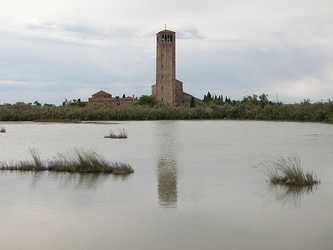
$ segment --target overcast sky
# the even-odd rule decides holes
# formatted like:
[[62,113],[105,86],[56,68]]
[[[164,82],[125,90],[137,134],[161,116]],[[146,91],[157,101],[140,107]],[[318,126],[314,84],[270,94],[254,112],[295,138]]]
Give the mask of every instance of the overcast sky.
[[314,100],[333,98],[333,0],[207,0],[203,1],[183,0],[124,0],[120,1],[108,0],[9,0],[1,0],[0,15],[0,103],[8,102],[41,100],[41,102],[60,103],[66,98],[81,98],[86,99],[97,90],[103,89],[115,95],[134,95],[150,94],[152,85],[155,79],[155,33],[161,30],[167,23],[167,28],[177,32],[177,79],[184,81],[185,91],[199,97],[209,90],[214,93],[227,95],[235,98],[254,93],[268,93],[273,100],[277,99],[288,102],[302,101],[305,97]]

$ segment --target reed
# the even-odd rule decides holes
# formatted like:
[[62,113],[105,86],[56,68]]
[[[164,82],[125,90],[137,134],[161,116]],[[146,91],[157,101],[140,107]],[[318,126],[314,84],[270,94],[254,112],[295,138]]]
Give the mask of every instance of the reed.
[[74,156],[70,157],[60,154],[52,160],[49,160],[45,162],[42,162],[39,155],[36,151],[30,151],[33,161],[21,161],[16,163],[10,164],[6,163],[0,165],[0,170],[7,171],[32,171],[36,172],[41,171],[60,172],[75,173],[99,173],[121,175],[128,175],[134,172],[133,168],[129,164],[114,162],[116,163],[109,162],[105,160],[100,156],[93,152],[86,152],[76,151]]
[[300,159],[297,157],[285,157],[287,158],[282,157],[273,163],[271,167],[268,172],[268,176],[271,184],[276,185],[296,186],[299,187],[311,186],[319,184],[320,182],[317,176],[313,173],[309,172],[305,172],[302,167]]

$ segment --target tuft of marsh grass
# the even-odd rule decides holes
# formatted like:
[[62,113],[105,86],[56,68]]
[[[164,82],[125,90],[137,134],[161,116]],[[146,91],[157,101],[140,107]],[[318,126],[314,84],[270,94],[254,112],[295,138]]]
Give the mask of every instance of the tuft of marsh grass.
[[30,150],[32,161],[22,161],[17,163],[11,164],[1,164],[0,170],[17,171],[45,171],[56,172],[79,173],[100,173],[120,175],[128,175],[134,172],[133,168],[129,164],[119,163],[114,163],[108,162],[101,157],[97,154],[93,152],[84,152],[76,151],[73,157],[68,157],[60,154],[52,160],[46,162],[42,162],[39,155],[36,151]]
[[119,133],[120,134],[116,134],[112,132],[114,131],[110,131],[109,135],[107,135],[103,138],[119,139],[127,139],[128,137],[127,131],[125,129],[121,129]]
[[1,127],[0,129],[0,133],[6,133],[6,128],[5,127]]
[[271,184],[276,185],[282,185],[299,187],[303,187],[316,185],[320,183],[319,179],[312,173],[304,171],[301,164],[301,160],[297,157],[282,157],[274,162],[268,172],[268,176]]
[[113,167],[113,171],[112,174],[117,175],[126,175],[128,173],[132,173],[134,172],[132,168],[129,164],[119,163],[114,163]]

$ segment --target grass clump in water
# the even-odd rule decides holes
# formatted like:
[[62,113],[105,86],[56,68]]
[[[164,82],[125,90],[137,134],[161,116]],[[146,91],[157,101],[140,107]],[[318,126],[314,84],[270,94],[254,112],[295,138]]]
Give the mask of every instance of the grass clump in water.
[[52,160],[46,162],[42,162],[37,152],[30,150],[33,160],[31,161],[23,161],[13,164],[1,164],[0,170],[17,171],[44,171],[57,172],[80,173],[101,173],[105,174],[126,175],[132,174],[134,171],[132,167],[128,164],[120,163],[111,163],[105,160],[100,156],[93,152],[84,152],[76,151],[74,157],[67,157],[63,155],[59,155]]
[[5,127],[1,127],[0,129],[0,133],[6,133],[6,128]]
[[285,158],[283,157],[274,162],[271,168],[268,172],[268,174],[271,184],[276,185],[282,185],[300,187],[313,186],[319,184],[320,182],[316,175],[312,173],[306,172],[303,170],[300,159],[297,157],[287,157]]
[[118,139],[127,139],[128,137],[127,131],[125,129],[121,129],[119,133],[120,134],[116,134],[112,131],[110,131],[109,135],[105,136],[104,138]]
[[44,171],[48,170],[46,166],[44,165],[43,164],[38,153],[36,151],[32,150],[30,150],[31,155],[32,157],[32,161],[22,161],[12,164],[1,164],[0,170],[17,171]]

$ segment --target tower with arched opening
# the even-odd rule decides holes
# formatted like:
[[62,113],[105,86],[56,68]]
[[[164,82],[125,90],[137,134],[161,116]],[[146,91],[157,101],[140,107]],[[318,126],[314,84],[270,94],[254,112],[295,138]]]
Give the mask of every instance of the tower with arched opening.
[[156,54],[156,84],[152,86],[152,91],[153,95],[158,102],[166,104],[173,106],[182,105],[189,105],[191,102],[192,96],[189,95],[183,92],[183,82],[176,80],[176,33],[172,31],[168,30],[164,30],[156,34],[157,47]]

